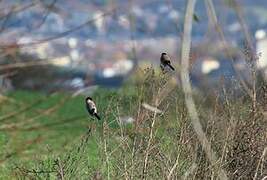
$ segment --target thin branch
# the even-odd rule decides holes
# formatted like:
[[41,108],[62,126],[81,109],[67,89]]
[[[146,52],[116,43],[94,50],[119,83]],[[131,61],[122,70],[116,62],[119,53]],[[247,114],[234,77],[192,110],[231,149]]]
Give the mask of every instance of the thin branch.
[[[128,17],[129,16],[130,27],[130,31],[131,47],[132,53],[133,59],[132,57],[133,61],[133,65],[134,65],[131,71],[130,70],[126,76],[127,77],[133,73],[131,72],[133,72],[137,69],[138,65],[138,60],[136,48],[136,42],[134,34],[134,32],[136,29],[136,27],[134,21],[134,17],[132,13],[132,11],[129,11]],[[132,2],[133,4],[132,0],[130,2],[130,10],[132,7]]]
[[58,170],[57,176],[58,174],[58,179],[62,180],[66,179],[64,177],[64,169],[61,161],[60,158],[58,158],[55,163],[56,163],[56,164],[58,168],[58,169],[57,172]]
[[219,34],[219,36],[225,49],[226,49],[226,53],[227,57],[231,60],[233,67],[237,75],[237,76],[241,83],[243,87],[247,93],[251,98],[253,97],[253,93],[251,89],[249,88],[247,84],[242,77],[239,71],[236,66],[234,61],[235,61],[234,57],[231,55],[230,50],[227,45],[226,38],[225,40],[224,34],[218,22],[217,17],[213,3],[213,1],[211,0],[205,0],[205,4],[208,12],[208,16],[213,24],[216,30]]
[[252,43],[252,41],[250,35],[249,30],[244,20],[243,16],[243,12],[239,5],[237,4],[236,0],[233,0],[233,6],[237,15],[242,30],[244,35],[245,35],[245,39],[248,52],[248,53],[246,56],[247,60],[250,65],[252,74],[252,94],[253,112],[257,111],[256,110],[257,97],[256,88],[257,79],[256,68],[256,60],[257,60]]
[[0,33],[1,33],[6,29],[6,25],[8,21],[11,17],[13,13],[13,8],[12,8],[5,17],[3,21],[0,29]]
[[184,174],[182,179],[185,180],[189,177],[189,175],[193,173],[197,167],[197,164],[194,162],[190,167]]
[[152,143],[154,130],[154,127],[156,119],[156,112],[154,112],[154,113],[151,126],[150,129],[149,138],[147,147],[145,151],[145,156],[144,160],[143,169],[142,179],[147,179],[147,171],[149,159],[149,154]]
[[15,116],[19,115],[24,112],[29,110],[39,104],[40,104],[40,102],[44,99],[40,99],[35,102],[19,110],[13,112],[4,116],[0,117],[0,122],[2,123],[7,120]]
[[54,5],[56,4],[58,0],[53,0],[50,5],[45,6],[46,10],[46,11],[41,20],[39,23],[40,24],[34,25],[36,26],[31,28],[33,29],[37,29],[41,27],[45,22],[47,18],[51,12],[51,9],[56,6]]
[[176,159],[175,163],[172,167],[167,177],[167,180],[171,180],[172,174],[173,176],[174,171],[176,168],[178,166],[180,153],[179,153]]
[[22,173],[33,174],[47,174],[54,173],[57,171],[51,170],[37,170],[33,169],[31,170],[21,167],[17,167],[19,166],[15,167],[15,169],[19,169],[17,170],[24,172]]
[[265,147],[261,156],[257,165],[255,174],[253,180],[256,180],[258,175],[258,171],[261,163],[263,163],[264,159],[265,155],[266,157],[267,151],[267,147]]
[[[101,18],[103,18],[107,16],[112,14],[115,10],[115,9],[110,10],[112,11],[108,11],[95,18],[90,19],[84,23],[80,24],[80,25],[68,30],[58,34],[57,35],[42,39],[38,40],[34,41],[36,42],[24,43],[18,44],[16,45],[20,47],[24,47],[31,46],[41,44],[46,42],[51,41],[58,39],[59,39],[68,35],[74,32],[79,30],[88,25],[91,24]],[[11,47],[15,45],[13,44],[5,44],[7,45],[2,45],[1,44],[0,49],[6,49]]]
[[4,163],[7,160],[16,155],[22,154],[22,153],[28,149],[28,147],[32,145],[33,144],[39,143],[42,139],[42,138],[43,137],[39,136],[35,138],[27,141],[22,142],[20,146],[17,146],[20,148],[18,148],[12,152],[4,156],[4,158],[0,159],[0,164]]
[[[38,1],[32,1],[32,2],[24,6],[20,6],[15,8],[12,7],[7,14],[0,16],[0,20],[5,19],[7,15],[8,17],[10,12],[12,12],[13,15],[17,14],[30,8],[38,4]],[[4,8],[3,7],[0,11],[3,11]]]
[[40,60],[36,61],[37,60],[33,61],[20,62],[9,64],[4,64],[0,65],[0,71],[3,71],[12,69],[23,68],[35,66],[42,66],[55,64],[53,63],[56,62],[57,58],[58,57],[54,58],[48,59],[50,58],[44,59],[38,59]]

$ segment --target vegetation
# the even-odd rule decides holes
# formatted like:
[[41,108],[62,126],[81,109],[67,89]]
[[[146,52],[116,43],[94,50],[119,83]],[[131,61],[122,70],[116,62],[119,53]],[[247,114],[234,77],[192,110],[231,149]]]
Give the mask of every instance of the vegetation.
[[[196,0],[189,0],[185,11],[184,28],[181,38],[181,60],[174,74],[156,72],[152,67],[141,70],[136,67],[136,74],[119,89],[114,90],[99,88],[92,95],[97,105],[102,120],[99,121],[87,114],[85,107],[85,95],[72,96],[72,94],[58,91],[56,93],[46,94],[40,92],[24,91],[16,90],[23,85],[15,87],[15,91],[0,96],[0,172],[0,179],[150,179],[266,179],[267,175],[266,146],[266,114],[267,89],[265,84],[260,84],[255,64],[258,58],[254,53],[248,30],[244,22],[242,12],[237,3],[231,3],[245,37],[245,46],[242,58],[247,63],[252,82],[248,83],[240,77],[229,88],[222,78],[218,92],[214,91],[210,94],[192,91],[189,74],[191,55],[191,32],[193,20],[200,22],[194,11]],[[3,61],[1,75],[9,76],[10,70],[15,70],[13,75],[19,73],[14,80],[19,84],[27,76],[32,80],[36,79],[39,84],[32,89],[44,89],[46,93],[54,91],[44,88],[41,78],[45,83],[55,78],[56,71],[47,66],[47,74],[39,69],[32,71],[32,66],[44,64],[31,61],[27,62],[17,62],[16,57],[20,54],[16,51],[22,44],[16,45],[10,44],[1,47],[11,61],[7,59]],[[205,0],[209,22],[210,32],[214,27],[214,33],[218,33],[219,40],[224,47],[222,52],[234,64],[235,58],[218,20],[212,0]],[[28,46],[53,40],[67,35],[95,21],[89,20],[79,26],[52,37],[23,45]],[[132,51],[132,58],[137,62],[136,50],[133,44]],[[100,17],[102,18],[110,13],[106,12]],[[135,120],[128,124],[127,119]],[[236,98],[236,89],[240,92]],[[7,20],[12,10],[6,16]]]
[[[123,87],[118,90],[109,90],[101,88],[92,95],[96,102],[103,120],[99,121],[88,116],[84,106],[84,96],[73,97],[69,94],[59,93],[48,95],[34,92],[14,91],[1,98],[0,120],[1,124],[0,142],[1,148],[0,174],[2,179],[12,178],[19,179],[23,177],[27,179],[101,179],[130,179],[177,179],[189,177],[193,179],[207,179],[218,176],[216,169],[221,166],[228,172],[228,176],[232,178],[243,177],[263,177],[266,173],[266,163],[262,159],[266,141],[264,118],[262,111],[251,112],[251,102],[246,96],[232,101],[226,93],[223,97],[206,98],[200,94],[195,94],[201,121],[208,138],[219,158],[219,162],[212,166],[207,160],[194,132],[185,108],[183,95],[178,87],[171,90],[166,96],[162,97],[161,102],[157,108],[164,112],[161,114],[157,114],[150,110],[143,107],[142,103],[153,105],[155,99],[171,77],[164,75],[157,76],[153,69],[138,72],[144,78],[134,78],[127,81]],[[122,117],[131,116],[136,120],[133,124],[126,124],[121,121]]]

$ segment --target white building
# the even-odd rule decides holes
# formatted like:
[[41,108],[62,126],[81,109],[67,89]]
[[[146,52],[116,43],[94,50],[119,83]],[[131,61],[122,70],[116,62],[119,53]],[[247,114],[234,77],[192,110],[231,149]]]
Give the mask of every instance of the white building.
[[257,68],[263,73],[263,77],[267,80],[267,39],[266,32],[264,30],[260,29],[261,30],[257,30],[255,34],[255,37],[257,41],[256,46],[256,50],[258,58],[257,64]]

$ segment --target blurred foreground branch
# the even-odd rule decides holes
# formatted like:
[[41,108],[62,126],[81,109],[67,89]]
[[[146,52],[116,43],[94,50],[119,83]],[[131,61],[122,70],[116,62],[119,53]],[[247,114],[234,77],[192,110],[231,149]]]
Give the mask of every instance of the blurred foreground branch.
[[[202,128],[195,105],[192,95],[192,90],[189,77],[189,56],[191,40],[192,20],[193,18],[194,8],[196,1],[197,0],[189,0],[187,3],[187,7],[185,16],[184,27],[184,31],[182,43],[181,56],[181,77],[182,85],[185,97],[186,106],[193,125],[193,127],[202,146],[207,156],[207,157],[212,165],[215,165],[218,159],[213,151],[211,147],[211,145],[206,136]],[[218,168],[218,175],[220,179],[224,180],[228,179],[226,174],[224,170],[219,167]]]
[[44,59],[37,61],[31,61],[19,62],[8,64],[6,64],[0,65],[0,71],[4,71],[12,69],[23,68],[34,66],[40,66],[49,65],[53,65],[57,60],[57,58],[52,58],[54,59]]

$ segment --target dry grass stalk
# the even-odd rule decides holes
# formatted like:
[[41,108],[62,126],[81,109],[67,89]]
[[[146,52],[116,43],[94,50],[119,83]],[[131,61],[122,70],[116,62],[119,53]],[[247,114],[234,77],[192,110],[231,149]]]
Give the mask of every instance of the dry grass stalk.
[[212,0],[205,0],[205,4],[207,9],[208,15],[208,16],[213,24],[217,32],[218,32],[223,45],[226,50],[226,54],[227,56],[231,61],[234,69],[237,75],[238,79],[242,85],[242,86],[245,90],[246,93],[252,98],[253,98],[253,92],[249,86],[247,84],[242,77],[240,73],[236,67],[235,63],[234,62],[234,57],[231,55],[229,47],[226,45],[228,44],[226,40],[223,32],[221,28],[219,23],[218,22],[216,12],[214,7],[213,2]]

